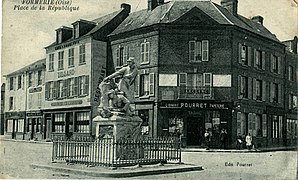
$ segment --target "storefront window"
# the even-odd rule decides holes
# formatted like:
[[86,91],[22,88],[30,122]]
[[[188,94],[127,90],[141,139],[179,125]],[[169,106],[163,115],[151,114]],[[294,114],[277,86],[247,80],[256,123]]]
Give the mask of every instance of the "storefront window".
[[76,114],[76,132],[83,133],[88,133],[90,132],[89,127],[89,121],[90,117],[89,116],[89,112],[79,112],[77,113]]
[[17,122],[17,131],[15,132],[24,132],[24,119],[19,119]]
[[139,110],[138,113],[139,117],[143,120],[141,127],[142,128],[141,131],[143,135],[148,135],[149,133],[149,110]]
[[183,120],[182,118],[174,117],[173,118],[169,118],[169,133],[171,136],[175,136],[183,134]]
[[53,132],[60,133],[61,133],[65,132],[65,121],[64,114],[60,113],[62,114],[55,114],[54,117],[54,127]]
[[38,118],[36,120],[36,132],[40,132],[41,130],[41,120],[42,119]]
[[11,120],[7,120],[7,132],[13,132],[13,120],[9,119]]
[[256,114],[256,127],[255,125],[256,129],[256,134],[253,134],[254,137],[255,135],[261,137],[262,137],[262,115],[258,114]]
[[209,130],[209,131],[211,130],[213,132],[219,132],[220,128],[220,112],[218,111],[207,111],[205,114],[205,129]]
[[297,137],[297,120],[291,119],[287,119],[287,139],[296,139]]

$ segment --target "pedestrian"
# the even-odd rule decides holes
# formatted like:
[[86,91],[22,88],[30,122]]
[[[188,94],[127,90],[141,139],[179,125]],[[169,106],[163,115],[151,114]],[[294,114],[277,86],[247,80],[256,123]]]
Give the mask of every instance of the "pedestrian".
[[251,151],[252,143],[252,138],[249,132],[245,139],[246,141],[246,145],[249,151],[250,149]]
[[242,138],[240,134],[238,134],[236,143],[236,147],[239,151],[241,149],[242,143]]
[[225,150],[226,146],[227,133],[225,129],[222,129],[220,135],[220,146],[219,147],[220,149],[224,148]]
[[209,150],[210,146],[211,138],[211,134],[209,133],[207,129],[206,130],[204,134],[205,142],[206,146],[206,150]]

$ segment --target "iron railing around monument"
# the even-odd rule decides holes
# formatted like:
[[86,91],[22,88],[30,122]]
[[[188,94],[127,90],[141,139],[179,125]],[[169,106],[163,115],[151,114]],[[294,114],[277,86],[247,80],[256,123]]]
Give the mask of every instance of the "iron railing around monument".
[[53,161],[60,160],[65,161],[71,163],[76,163],[99,166],[98,165],[114,167],[148,164],[161,163],[174,162],[181,163],[181,139],[174,137],[168,137],[164,138],[152,138],[133,140],[135,139],[124,139],[120,140],[110,139],[100,139],[93,142],[76,141],[66,140],[62,140],[53,141],[52,159]]

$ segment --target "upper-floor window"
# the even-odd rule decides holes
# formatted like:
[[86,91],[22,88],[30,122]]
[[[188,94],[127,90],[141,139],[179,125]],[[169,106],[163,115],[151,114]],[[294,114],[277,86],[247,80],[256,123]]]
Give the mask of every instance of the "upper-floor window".
[[64,62],[64,51],[60,51],[59,53],[58,51],[58,70],[62,70],[64,67],[63,68]]
[[136,79],[135,86],[135,96],[146,97],[150,96],[154,96],[155,76],[155,74],[153,73],[145,73],[138,75],[138,78]]
[[263,87],[263,82],[261,80],[257,79],[256,82],[256,100],[260,100],[261,102],[263,94],[263,92],[262,94],[263,89],[262,85]]
[[51,71],[55,70],[54,69],[54,54],[49,54],[49,66],[48,70]]
[[240,79],[240,96],[242,96],[244,98],[248,98],[248,77],[244,76],[241,76]]
[[248,65],[249,61],[248,56],[249,58],[248,47],[249,46],[244,45],[240,45],[240,63],[245,64],[243,65]]
[[124,66],[122,65],[126,64],[127,61],[129,57],[129,47],[127,46],[123,46],[125,47],[119,47],[117,50],[117,55],[116,59],[117,58],[116,60],[117,66]]
[[195,62],[208,61],[209,59],[209,42],[208,40],[196,41],[192,40],[194,41],[189,41],[189,61],[191,62]]
[[11,97],[9,99],[9,110],[13,110],[14,106],[14,99],[15,98]]
[[42,71],[40,71],[42,70],[38,71],[38,76],[37,81],[38,83],[36,84],[41,85],[42,83]]
[[279,90],[280,92],[279,88],[279,84],[275,83],[272,83],[271,90],[271,94],[272,102],[277,103],[279,102]]
[[85,57],[85,45],[80,45],[79,50],[79,64],[84,64],[86,62]]
[[14,77],[10,77],[9,79],[10,87],[9,85],[9,90],[14,90]]
[[289,66],[288,69],[288,80],[293,81],[294,81],[294,77],[295,77],[294,73],[294,69],[293,66]]
[[289,109],[297,109],[298,107],[298,100],[297,96],[294,96],[291,92],[289,95]]
[[142,64],[143,63],[149,63],[150,61],[150,42],[146,42],[146,41],[142,43],[141,44],[141,59],[140,63]]
[[281,65],[281,62],[280,57],[276,56],[277,55],[272,55],[271,58],[271,72],[272,72],[280,74],[281,72],[281,67],[282,69]]
[[18,88],[19,90],[22,86],[22,75],[19,75],[18,78]]
[[79,86],[78,84],[79,88],[79,94],[80,96],[84,95],[88,95],[89,91],[89,76],[82,76],[80,77],[79,78],[79,83],[78,81]]
[[68,51],[68,65],[69,67],[73,67],[74,65],[74,48],[70,48]]
[[260,50],[256,50],[255,53],[255,67],[257,67],[259,69],[264,69],[264,64],[263,66],[264,61],[264,57],[265,59],[264,54],[265,56],[264,52],[263,52]]
[[33,85],[33,72],[29,72],[28,77],[28,87],[32,87]]

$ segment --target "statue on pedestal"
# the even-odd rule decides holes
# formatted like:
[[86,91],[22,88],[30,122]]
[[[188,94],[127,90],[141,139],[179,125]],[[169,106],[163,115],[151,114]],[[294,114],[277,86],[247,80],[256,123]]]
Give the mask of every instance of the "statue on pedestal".
[[[131,116],[134,115],[134,111],[131,105],[132,104],[134,103],[134,90],[130,88],[134,84],[138,71],[134,61],[134,57],[130,57],[127,61],[127,65],[123,67],[114,73],[110,75],[105,78],[104,79],[101,85],[101,102],[99,106],[99,112],[102,117],[109,117],[113,115],[111,111],[125,112],[125,115]],[[114,78],[118,78],[116,77],[120,77],[120,81],[118,85],[118,87],[115,83]]]

